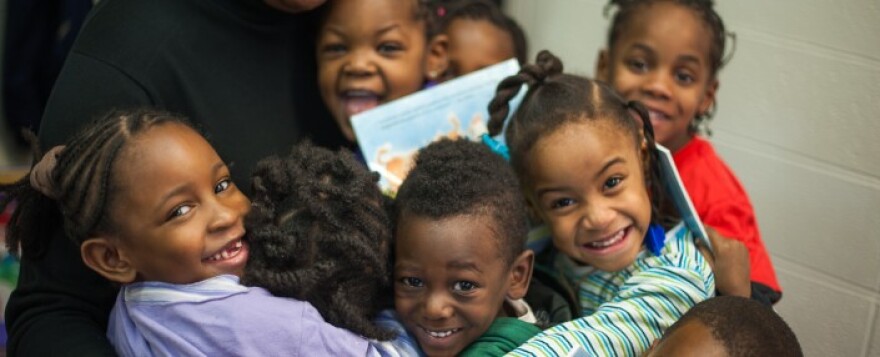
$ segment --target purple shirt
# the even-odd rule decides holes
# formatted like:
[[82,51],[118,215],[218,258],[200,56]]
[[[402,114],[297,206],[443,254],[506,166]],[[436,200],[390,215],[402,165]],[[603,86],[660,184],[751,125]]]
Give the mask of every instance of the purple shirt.
[[109,320],[108,337],[121,356],[159,355],[214,356],[232,355],[241,356],[311,356],[322,355],[345,356],[374,356],[379,354],[368,340],[325,322],[317,310],[306,302],[273,296],[262,288],[240,286],[237,276],[221,275],[198,283],[183,285],[154,282],[145,282],[126,285],[120,291]]

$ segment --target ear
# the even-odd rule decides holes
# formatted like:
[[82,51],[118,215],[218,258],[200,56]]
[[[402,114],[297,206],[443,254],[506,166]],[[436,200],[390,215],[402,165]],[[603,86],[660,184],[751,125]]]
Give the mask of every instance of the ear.
[[132,282],[136,279],[137,272],[131,264],[124,252],[120,250],[116,239],[101,236],[103,237],[90,238],[83,243],[80,248],[83,261],[87,266],[109,280],[123,284]]
[[439,81],[443,79],[449,66],[448,51],[449,40],[447,35],[443,34],[437,34],[429,42],[424,76],[429,80],[434,81]]
[[716,98],[716,94],[719,87],[719,82],[717,79],[713,79],[712,83],[708,84],[706,89],[705,96],[700,106],[699,114],[707,114],[714,104]]
[[513,300],[521,299],[525,296],[528,289],[532,273],[534,261],[534,251],[527,249],[522,253],[511,263],[509,279],[510,286],[507,293],[506,297]]
[[596,68],[594,76],[597,80],[608,83],[607,75],[609,58],[608,57],[608,49],[603,49],[599,52],[596,64]]

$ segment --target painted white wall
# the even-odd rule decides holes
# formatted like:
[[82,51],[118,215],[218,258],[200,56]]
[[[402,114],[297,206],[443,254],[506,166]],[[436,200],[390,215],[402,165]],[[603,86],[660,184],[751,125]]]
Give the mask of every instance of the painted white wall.
[[[732,61],[720,75],[719,110],[712,124],[712,142],[741,179],[753,200],[764,240],[770,252],[785,294],[776,308],[796,332],[807,356],[880,356],[880,166],[880,98],[880,2],[873,0],[830,1],[826,0],[719,0],[717,7],[729,30],[737,32],[737,51]],[[602,14],[606,0],[507,0],[507,10],[526,30],[532,55],[545,48],[560,56],[570,72],[593,75],[597,50],[604,45],[608,21]]]

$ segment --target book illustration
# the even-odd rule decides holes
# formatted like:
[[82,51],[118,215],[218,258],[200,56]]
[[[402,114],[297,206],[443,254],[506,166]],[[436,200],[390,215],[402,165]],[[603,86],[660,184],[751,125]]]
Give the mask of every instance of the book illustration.
[[659,154],[660,168],[663,184],[674,204],[687,228],[711,250],[712,246],[707,233],[682,182],[671,153],[668,149],[659,144],[656,144]]
[[388,194],[393,196],[414,164],[415,155],[419,149],[443,138],[479,141],[482,135],[487,132],[488,104],[494,96],[497,85],[502,79],[517,73],[520,67],[514,58],[410,95],[353,116],[351,120],[362,153],[370,169],[380,174],[380,187]]

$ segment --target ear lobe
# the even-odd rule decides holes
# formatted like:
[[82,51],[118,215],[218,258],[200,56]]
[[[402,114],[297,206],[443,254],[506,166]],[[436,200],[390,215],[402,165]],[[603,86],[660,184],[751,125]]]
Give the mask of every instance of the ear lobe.
[[527,249],[522,253],[511,263],[510,274],[510,286],[507,293],[507,298],[514,300],[522,299],[525,296],[529,286],[532,274],[534,262],[534,251]]
[[594,77],[598,80],[603,82],[608,83],[607,73],[608,67],[608,49],[603,49],[599,52],[597,60],[595,76]]
[[714,78],[713,82],[707,85],[705,96],[701,104],[699,114],[704,115],[708,113],[714,104],[716,99],[716,94],[719,87],[719,81]]
[[107,237],[88,238],[80,247],[82,260],[87,266],[101,275],[111,281],[124,284],[133,282],[137,276],[137,272],[131,264],[124,252],[120,250],[115,240]]
[[447,35],[443,34],[437,34],[429,41],[425,67],[426,73],[423,73],[427,79],[434,81],[440,81],[444,78],[449,66],[448,52],[449,40]]

